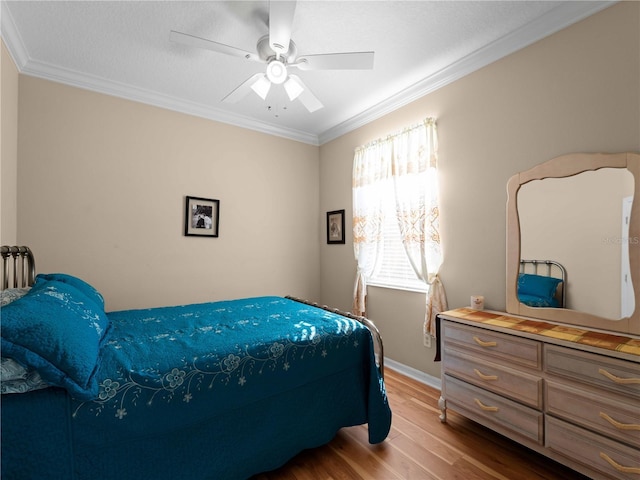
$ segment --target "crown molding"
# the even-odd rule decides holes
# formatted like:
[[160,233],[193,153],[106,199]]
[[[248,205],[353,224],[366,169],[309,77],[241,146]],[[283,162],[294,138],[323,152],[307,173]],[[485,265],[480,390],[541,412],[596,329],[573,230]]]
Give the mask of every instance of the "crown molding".
[[24,44],[13,19],[9,11],[5,1],[0,1],[0,30],[1,36],[7,48],[19,72],[21,72],[28,60],[28,56]]
[[606,1],[567,2],[548,12],[522,28],[495,41],[409,87],[361,113],[327,130],[319,135],[319,143],[322,145],[400,108],[461,78],[567,27],[619,2]]
[[618,2],[606,1],[566,2],[518,30],[499,39],[355,116],[317,135],[298,130],[279,127],[241,115],[234,114],[211,107],[105,79],[66,69],[30,59],[21,37],[5,2],[1,2],[0,23],[2,38],[20,73],[84,89],[183,113],[317,146],[324,144],[371,122],[531,44]]
[[0,26],[3,40],[17,68],[19,73],[95,92],[138,102],[161,108],[240,127],[313,145],[318,146],[318,139],[317,135],[298,130],[279,127],[245,116],[231,113],[201,104],[143,89],[122,83],[83,73],[30,59],[18,30],[9,11],[2,1],[0,14],[1,20]]
[[143,89],[122,83],[65,69],[41,62],[30,60],[23,68],[21,73],[31,76],[40,78],[99,93],[134,101],[169,110],[244,128],[274,136],[278,136],[318,146],[317,136],[306,132],[279,127],[245,116],[231,113],[201,104]]

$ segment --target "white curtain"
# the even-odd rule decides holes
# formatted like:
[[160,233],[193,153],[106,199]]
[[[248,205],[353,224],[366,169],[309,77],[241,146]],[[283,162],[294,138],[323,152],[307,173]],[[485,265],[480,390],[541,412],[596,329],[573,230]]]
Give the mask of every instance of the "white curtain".
[[426,308],[424,330],[435,337],[435,316],[448,308],[444,287],[438,275],[442,260],[441,240],[439,230],[439,197],[437,159],[437,130],[435,120],[428,118],[420,125],[404,131],[394,137],[392,163],[392,175],[395,187],[396,209],[403,243],[410,263],[419,279],[429,285],[426,301]]
[[446,295],[438,274],[442,261],[442,253],[439,230],[439,218],[437,164],[437,133],[435,119],[429,118],[422,123],[387,138],[357,149],[354,158],[353,187],[354,227],[354,251],[358,267],[354,293],[353,313],[364,316],[366,309],[366,279],[373,274],[382,254],[381,229],[384,216],[382,205],[383,192],[392,182],[402,240],[410,263],[419,279],[429,285],[426,302],[424,331],[435,336],[435,315],[447,309]]
[[352,312],[357,315],[365,315],[366,307],[367,278],[371,277],[377,267],[383,251],[382,232],[382,227],[384,219],[384,210],[383,206],[384,192],[391,179],[391,156],[392,152],[391,143],[386,141],[378,141],[356,150],[353,169],[353,222],[354,252],[357,263],[357,269]]

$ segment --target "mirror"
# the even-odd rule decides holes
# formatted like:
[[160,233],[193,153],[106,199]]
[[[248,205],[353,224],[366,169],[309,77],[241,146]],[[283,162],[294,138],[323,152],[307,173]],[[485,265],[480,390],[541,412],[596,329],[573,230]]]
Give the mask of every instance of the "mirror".
[[[633,153],[615,154],[572,154],[559,157],[513,176],[508,182],[507,223],[507,312],[576,325],[628,333],[640,333],[640,155]],[[564,294],[564,308],[554,307],[563,303],[561,295],[553,303],[541,302],[528,296],[531,283],[522,283],[538,279],[550,280],[545,276],[560,277],[558,268],[542,264],[541,274],[537,275],[541,264],[520,266],[523,259],[558,262],[566,271],[566,277],[558,289]],[[521,284],[519,296],[518,287],[519,279]]]
[[[520,238],[521,260],[550,260],[560,263],[567,273],[563,285],[565,300],[558,302],[560,306],[617,320],[629,315],[633,310],[633,287],[629,281],[623,281],[629,277],[628,240],[628,223],[623,213],[623,206],[627,203],[630,210],[634,186],[634,177],[627,169],[604,168],[596,171],[583,172],[571,177],[534,180],[521,187],[517,194],[518,213],[520,224]],[[561,278],[560,273],[529,265],[521,265],[521,272],[540,273]],[[623,295],[625,300],[625,315],[622,313]],[[521,303],[528,300],[519,293]],[[529,300],[530,304],[539,305],[534,302]]]

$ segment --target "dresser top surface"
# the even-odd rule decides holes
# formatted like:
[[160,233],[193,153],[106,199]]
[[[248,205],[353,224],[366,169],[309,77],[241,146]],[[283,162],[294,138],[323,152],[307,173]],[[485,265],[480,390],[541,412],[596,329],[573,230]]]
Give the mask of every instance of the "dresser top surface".
[[440,313],[440,317],[451,320],[459,320],[464,323],[473,324],[511,333],[519,332],[525,336],[533,337],[540,336],[548,338],[551,343],[570,344],[575,344],[587,347],[588,351],[592,348],[608,350],[612,352],[617,352],[626,356],[631,355],[635,361],[640,360],[640,339],[618,334],[579,328],[574,326],[561,325],[532,318],[513,316],[505,313],[467,308],[460,308]]

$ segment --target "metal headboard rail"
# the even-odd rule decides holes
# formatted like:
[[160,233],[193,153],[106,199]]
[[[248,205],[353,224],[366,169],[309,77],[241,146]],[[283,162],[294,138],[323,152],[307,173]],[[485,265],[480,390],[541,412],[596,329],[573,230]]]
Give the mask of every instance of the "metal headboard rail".
[[562,286],[562,307],[566,307],[566,281],[567,275],[565,267],[559,263],[555,261],[549,260],[529,260],[522,259],[520,262],[520,273],[524,273],[525,264],[532,264],[535,269],[535,273],[538,274],[538,265],[545,265],[547,268],[547,276],[552,277],[552,267],[555,266],[559,270],[561,274]]
[[0,289],[4,290],[8,288],[24,288],[30,286],[34,283],[35,275],[35,260],[32,251],[27,246],[1,246],[0,251],[2,259],[2,280],[0,283]]
[[345,312],[331,307],[291,296],[286,296],[285,298],[328,311],[357,321],[361,323],[372,333],[374,341],[374,346],[375,354],[381,376],[384,380],[384,349],[381,335],[377,327],[372,321],[365,317],[355,315],[349,312]]

